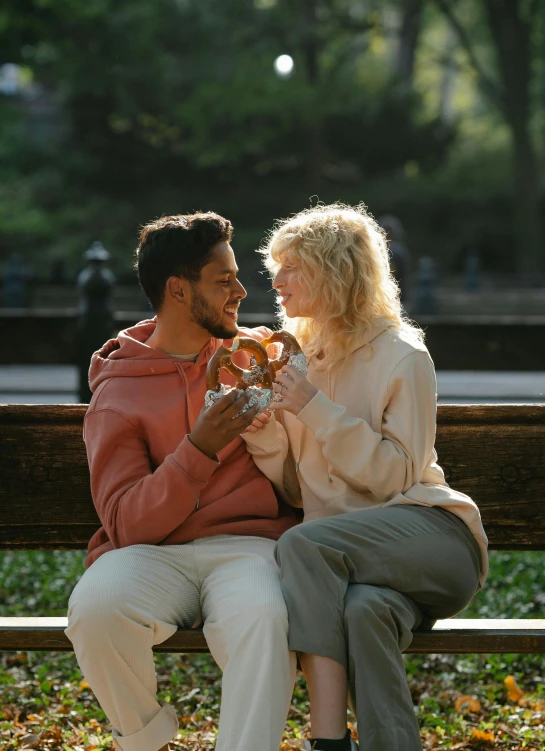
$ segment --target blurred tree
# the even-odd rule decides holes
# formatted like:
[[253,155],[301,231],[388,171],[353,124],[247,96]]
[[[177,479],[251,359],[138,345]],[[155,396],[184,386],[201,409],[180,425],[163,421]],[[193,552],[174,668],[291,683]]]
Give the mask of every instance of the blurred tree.
[[[303,0],[295,4],[287,0],[232,0],[227,4],[218,0],[169,0],[120,2],[112,0],[90,0],[84,4],[69,0],[6,0],[4,23],[12,32],[3,56],[29,66],[37,82],[56,91],[68,115],[70,135],[63,147],[60,168],[71,190],[130,197],[132,204],[149,206],[150,185],[158,199],[183,176],[184,184],[206,185],[209,191],[220,183],[247,185],[254,175],[270,178],[292,175],[307,194],[321,191],[329,166],[345,160],[365,166],[375,150],[373,142],[389,121],[391,106],[386,91],[385,114],[379,91],[368,91],[369,51],[379,42],[383,31],[375,3],[357,7],[345,0]],[[350,155],[343,146],[343,133],[336,139],[327,138],[329,120],[341,125],[343,110],[349,113],[344,130],[346,134],[356,116],[360,137]],[[394,157],[386,160],[384,169],[399,167],[414,155],[408,144],[421,128],[408,114],[411,136],[398,142]],[[273,73],[272,62],[281,51],[293,54],[297,73],[288,81],[279,80]],[[413,59],[416,41],[414,17],[416,6],[402,16],[406,27],[403,57]],[[390,86],[390,74],[380,73],[384,86]],[[422,127],[423,138],[430,139],[426,122]],[[401,75],[411,76],[406,62]],[[127,211],[127,219],[133,221],[134,212]],[[381,63],[371,63],[378,72]]]
[[[80,251],[100,233],[115,259],[117,254],[129,270],[136,225],[159,213],[211,208],[229,215],[237,225],[237,239],[250,253],[274,218],[302,208],[315,193],[322,199],[367,200],[377,213],[398,213],[425,253],[455,255],[481,221],[481,237],[500,237],[508,256],[511,229],[500,159],[489,155],[485,168],[456,149],[460,115],[450,91],[456,61],[451,53],[449,75],[444,77],[444,106],[430,106],[430,87],[420,85],[419,76],[426,67],[444,68],[427,41],[445,23],[435,4],[421,0],[229,0],[85,0],[4,0],[0,20],[3,37],[0,61],[21,64],[33,82],[28,96],[0,97],[0,256],[16,247],[33,252],[37,262],[72,255],[72,273]],[[47,142],[35,142],[27,123],[38,92],[56,102],[59,133]],[[283,81],[274,74],[273,61],[282,53],[295,60],[294,74]],[[478,29],[487,60],[494,48],[483,17]],[[481,154],[485,135],[471,134],[473,153]],[[472,179],[478,199],[468,196],[467,182]],[[456,71],[466,85],[472,74]],[[479,218],[467,222],[469,211]],[[488,115],[487,128],[496,125]],[[469,0],[459,0],[463,11]]]
[[408,90],[411,91],[413,87],[413,80],[416,52],[423,21],[423,8],[424,4],[423,0],[404,0],[401,9],[401,22],[399,28],[399,44],[396,65],[396,72],[399,80],[403,82]]
[[532,101],[533,79],[537,69],[536,60],[543,57],[543,42],[541,26],[544,22],[545,6],[537,0],[479,0],[483,10],[483,20],[487,22],[496,60],[495,71],[490,75],[480,60],[475,49],[474,39],[456,11],[456,4],[447,0],[436,0],[437,4],[454,30],[478,77],[480,88],[502,116],[510,128],[512,141],[516,248],[519,261],[519,270],[530,277],[543,267],[543,231],[541,219],[539,170],[538,152],[532,138],[531,120],[537,104]]

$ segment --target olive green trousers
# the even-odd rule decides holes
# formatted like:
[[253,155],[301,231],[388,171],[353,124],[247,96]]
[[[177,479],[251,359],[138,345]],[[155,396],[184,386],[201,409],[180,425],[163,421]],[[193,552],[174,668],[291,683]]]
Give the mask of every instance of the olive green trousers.
[[369,509],[303,523],[287,531],[277,543],[276,556],[281,569],[281,582],[289,616],[289,646],[293,651],[330,657],[346,667],[351,700],[357,718],[360,748],[364,751],[422,751],[420,736],[401,654],[411,643],[413,630],[432,627],[434,620],[453,616],[468,604],[478,589],[482,558],[477,543],[464,522],[451,513],[437,508],[412,505],[400,505],[383,508]]

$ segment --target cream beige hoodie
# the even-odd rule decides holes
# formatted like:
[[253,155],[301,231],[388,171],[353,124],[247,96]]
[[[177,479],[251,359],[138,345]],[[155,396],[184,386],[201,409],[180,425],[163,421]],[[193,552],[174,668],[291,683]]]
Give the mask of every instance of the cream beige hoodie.
[[437,462],[435,443],[437,402],[435,368],[426,347],[408,333],[383,323],[364,333],[345,360],[326,373],[318,368],[319,362],[312,358],[309,363],[308,379],[319,391],[297,416],[282,411],[259,433],[243,436],[256,464],[271,481],[278,493],[295,506],[303,506],[305,521],[371,508],[401,504],[440,506],[459,516],[474,534],[482,553],[481,586],[488,572],[487,541],[478,508],[471,498],[449,487]]

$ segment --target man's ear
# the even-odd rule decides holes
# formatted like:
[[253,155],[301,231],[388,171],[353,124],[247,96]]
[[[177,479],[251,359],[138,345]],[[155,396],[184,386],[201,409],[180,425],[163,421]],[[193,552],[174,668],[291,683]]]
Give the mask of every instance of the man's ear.
[[185,302],[187,298],[187,293],[186,280],[172,275],[167,281],[166,292],[176,302]]

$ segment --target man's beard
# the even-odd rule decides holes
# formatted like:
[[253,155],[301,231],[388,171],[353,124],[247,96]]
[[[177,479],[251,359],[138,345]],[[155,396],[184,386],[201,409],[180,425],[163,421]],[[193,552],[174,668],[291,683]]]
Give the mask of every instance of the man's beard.
[[209,304],[205,297],[201,295],[196,286],[192,284],[191,318],[199,325],[210,333],[214,337],[220,339],[232,339],[237,335],[238,331],[237,325],[233,321],[233,329],[227,328],[222,319],[222,313],[218,311]]

